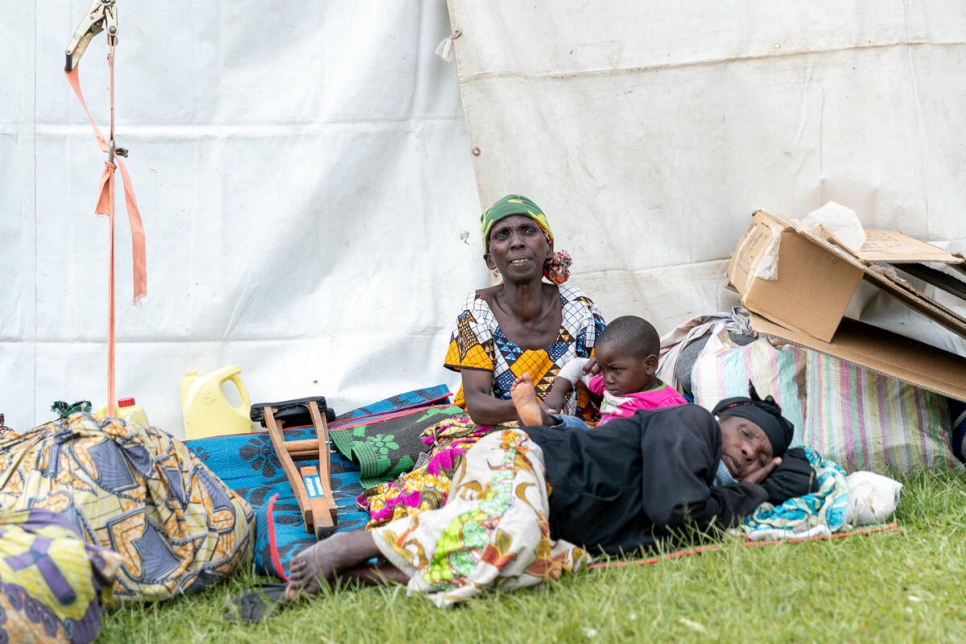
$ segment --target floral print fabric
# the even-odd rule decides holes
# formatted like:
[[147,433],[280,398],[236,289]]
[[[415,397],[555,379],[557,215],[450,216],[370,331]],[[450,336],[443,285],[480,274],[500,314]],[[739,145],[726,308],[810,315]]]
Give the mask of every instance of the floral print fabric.
[[805,453],[815,473],[817,485],[816,491],[801,497],[792,498],[777,507],[767,502],[760,505],[751,516],[744,520],[741,529],[748,538],[755,540],[828,536],[844,528],[849,493],[845,471],[833,461],[806,447]]
[[68,520],[47,510],[34,508],[18,511],[0,511],[0,642],[72,642],[83,643],[92,642],[99,633],[103,606],[111,596],[112,582],[121,564],[121,556],[102,547],[86,544]]
[[410,576],[409,591],[424,593],[438,606],[446,606],[469,599],[489,589],[511,590],[546,583],[589,563],[590,558],[585,551],[564,540],[550,540],[548,517],[548,492],[541,449],[522,432],[510,428],[491,432],[454,462],[452,484],[445,505],[437,509],[409,515],[372,530],[379,550],[391,563]]
[[87,543],[119,552],[123,560],[114,580],[113,600],[161,601],[183,592],[196,592],[226,577],[237,567],[250,561],[254,518],[251,509],[188,450],[184,444],[160,429],[114,418],[103,420],[82,411],[17,435],[0,439],[0,509],[17,510],[44,508],[60,515],[72,524]]
[[491,431],[493,427],[474,424],[465,413],[436,424],[424,431],[422,438],[424,444],[431,447],[427,464],[400,476],[397,480],[384,483],[360,495],[357,500],[358,506],[371,514],[367,529],[413,514],[442,507],[449,493],[451,480],[456,464],[469,447]]

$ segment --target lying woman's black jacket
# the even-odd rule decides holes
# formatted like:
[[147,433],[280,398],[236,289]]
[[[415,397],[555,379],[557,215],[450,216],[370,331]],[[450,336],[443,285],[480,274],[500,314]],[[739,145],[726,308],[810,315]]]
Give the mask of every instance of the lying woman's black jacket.
[[550,535],[586,547],[592,554],[601,550],[611,555],[653,545],[688,524],[702,531],[736,525],[766,499],[775,503],[810,492],[815,475],[801,450],[788,450],[781,465],[762,486],[748,483],[717,487],[711,486],[722,452],[720,429],[710,412],[694,404],[638,413],[629,418],[613,420],[593,431],[560,431],[554,428],[534,427],[524,429],[542,449],[550,486]]

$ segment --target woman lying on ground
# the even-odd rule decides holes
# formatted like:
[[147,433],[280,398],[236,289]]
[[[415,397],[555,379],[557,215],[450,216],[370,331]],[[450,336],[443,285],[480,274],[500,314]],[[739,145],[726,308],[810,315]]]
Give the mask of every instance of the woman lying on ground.
[[[569,274],[570,257],[564,251],[554,252],[554,238],[544,212],[527,197],[508,194],[483,213],[480,221],[486,267],[500,273],[501,284],[470,293],[465,299],[449,343],[444,366],[461,374],[461,385],[453,401],[468,412],[433,427],[431,460],[428,466],[414,470],[399,481],[390,482],[371,489],[358,500],[371,515],[370,528],[411,513],[439,507],[447,497],[451,460],[498,425],[517,422],[517,414],[509,390],[518,376],[529,373],[540,401],[544,400],[559,369],[574,358],[590,358],[604,322],[595,304],[579,289],[564,284]],[[569,394],[561,411],[594,424],[596,410],[583,388],[580,395]]]
[[[425,592],[439,607],[460,601],[493,587],[507,590],[547,582],[588,563],[589,553],[630,554],[659,542],[672,543],[691,529],[703,533],[735,526],[765,500],[777,503],[810,492],[813,472],[807,462],[797,458],[782,462],[794,430],[771,397],[761,400],[752,388],[750,397],[722,400],[711,413],[695,404],[673,407],[622,417],[590,432],[561,432],[548,426],[498,430],[482,438],[458,461],[447,501],[441,508],[407,516],[369,531],[340,532],[298,554],[292,562],[287,598],[319,591],[320,584],[339,577],[407,583],[410,591]],[[714,484],[719,462],[724,462],[734,483]],[[387,563],[369,564],[371,559],[382,556]]]

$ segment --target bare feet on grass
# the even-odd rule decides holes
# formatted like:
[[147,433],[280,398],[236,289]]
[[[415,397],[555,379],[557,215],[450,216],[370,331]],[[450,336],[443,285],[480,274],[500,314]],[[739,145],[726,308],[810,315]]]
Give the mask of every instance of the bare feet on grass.
[[339,532],[299,552],[292,560],[289,575],[290,579],[285,595],[287,602],[296,599],[299,595],[318,593],[323,582],[330,583],[341,573],[355,569],[380,553],[371,534],[363,530],[355,531]]
[[510,389],[511,397],[519,419],[522,426],[546,426],[555,424],[553,418],[545,411],[538,398],[530,375],[525,373],[514,381]]

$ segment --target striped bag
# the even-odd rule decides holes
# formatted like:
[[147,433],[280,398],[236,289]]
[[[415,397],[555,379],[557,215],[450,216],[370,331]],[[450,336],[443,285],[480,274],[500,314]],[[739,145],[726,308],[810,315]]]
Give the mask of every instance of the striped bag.
[[949,438],[951,423],[948,402],[944,397],[817,352],[807,353],[806,420],[803,441],[807,446],[836,461],[849,473],[864,470],[892,476],[922,469],[963,469],[962,464],[954,457]]
[[722,399],[735,396],[747,396],[749,379],[753,383],[761,396],[772,395],[782,408],[783,414],[796,428],[791,446],[802,446],[805,411],[805,361],[806,351],[792,345],[776,347],[767,338],[760,338],[747,345],[737,346],[729,337],[728,329],[723,325],[718,325],[696,361],[692,373],[692,391],[696,403],[710,410]]
[[747,381],[752,380],[761,396],[772,394],[783,408],[783,414],[796,426],[792,446],[805,446],[838,463],[848,473],[863,470],[894,476],[922,469],[964,469],[950,447],[951,422],[947,398],[823,354],[776,341],[777,347],[764,337],[743,347],[732,343],[725,328],[717,329],[696,361],[692,374],[692,387],[696,403],[710,410],[722,398],[747,394]]

